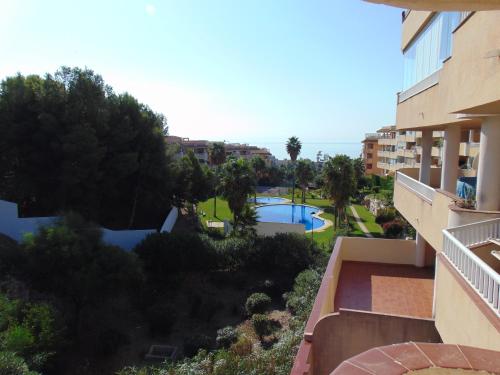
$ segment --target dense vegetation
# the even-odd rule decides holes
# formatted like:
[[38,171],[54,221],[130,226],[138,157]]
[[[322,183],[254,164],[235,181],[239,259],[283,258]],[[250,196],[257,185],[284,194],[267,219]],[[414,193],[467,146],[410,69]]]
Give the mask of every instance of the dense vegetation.
[[140,103],[129,94],[115,94],[99,75],[88,69],[69,68],[63,67],[53,75],[18,75],[4,79],[0,85],[0,197],[18,203],[22,216],[44,216],[57,214],[61,211],[74,210],[94,221],[110,227],[156,227],[164,217],[171,203],[174,187],[163,138],[167,131],[166,118]]

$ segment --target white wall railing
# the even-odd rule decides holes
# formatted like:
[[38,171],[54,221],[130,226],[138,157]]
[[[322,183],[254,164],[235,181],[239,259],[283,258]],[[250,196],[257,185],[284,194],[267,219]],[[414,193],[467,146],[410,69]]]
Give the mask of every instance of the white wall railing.
[[469,249],[468,247],[486,244],[491,239],[498,239],[500,236],[500,219],[494,219],[443,230],[444,236],[444,254],[469,284],[482,298],[493,311],[500,317],[500,275]]
[[396,172],[396,181],[401,184],[408,189],[419,195],[431,203],[433,201],[435,193],[435,189],[402,173],[403,172]]

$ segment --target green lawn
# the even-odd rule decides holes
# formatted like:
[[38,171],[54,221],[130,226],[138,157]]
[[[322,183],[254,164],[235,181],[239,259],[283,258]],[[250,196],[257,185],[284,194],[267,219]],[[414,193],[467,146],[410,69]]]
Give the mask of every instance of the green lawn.
[[[368,230],[373,236],[378,237],[383,234],[383,230],[381,226],[375,222],[375,218],[373,214],[367,209],[362,205],[356,204],[352,204],[364,224]],[[357,225],[356,223],[356,227],[361,231]]]
[[198,213],[203,224],[205,227],[207,220],[217,221],[232,220],[233,216],[228,206],[227,201],[219,197],[217,199],[217,205],[216,209],[217,213],[217,217],[213,217],[214,198],[211,198],[206,201],[198,203]]

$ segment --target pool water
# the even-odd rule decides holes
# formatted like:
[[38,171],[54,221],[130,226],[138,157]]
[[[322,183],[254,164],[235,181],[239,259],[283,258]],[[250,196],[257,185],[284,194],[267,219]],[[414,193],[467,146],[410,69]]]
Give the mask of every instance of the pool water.
[[266,197],[262,196],[260,197],[256,197],[256,201],[255,198],[249,198],[248,200],[250,203],[263,204],[283,203],[287,201],[287,199],[278,197]]
[[317,229],[321,227],[325,224],[324,220],[312,217],[311,213],[316,213],[321,210],[317,207],[295,204],[276,204],[272,205],[266,205],[255,208],[258,216],[258,221],[265,222],[294,223],[304,224],[306,231],[313,229]]

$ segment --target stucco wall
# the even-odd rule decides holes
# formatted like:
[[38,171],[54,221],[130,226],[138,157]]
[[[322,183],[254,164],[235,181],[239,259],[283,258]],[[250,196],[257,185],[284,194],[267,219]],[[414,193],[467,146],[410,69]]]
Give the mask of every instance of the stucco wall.
[[394,187],[394,204],[396,208],[405,218],[424,238],[437,252],[441,251],[443,239],[442,230],[448,227],[448,219],[449,207],[453,201],[451,197],[436,190],[432,204],[428,202],[408,189],[396,180]]
[[[464,125],[469,126],[480,124],[480,120],[459,120],[454,113],[492,114],[500,112],[500,58],[493,56],[500,47],[498,43],[500,39],[500,11],[490,11],[488,12],[476,12],[457,29],[453,36],[453,46],[452,57],[445,62],[439,74],[439,83],[399,104],[397,108],[397,114],[396,125],[398,129],[405,129],[430,126],[437,127],[447,124],[460,122]],[[416,12],[411,12],[409,18]]]
[[255,228],[258,235],[263,236],[272,236],[278,233],[292,233],[305,234],[305,228],[303,224],[291,224],[268,222],[258,222]]
[[341,309],[339,313],[330,314],[322,318],[315,327],[312,349],[312,360],[311,367],[313,375],[328,375],[343,361],[351,357],[374,347],[406,342],[410,341],[425,342],[441,342],[432,320],[403,317],[359,311]]
[[[18,218],[18,205],[9,201],[0,200],[0,233],[7,235],[17,241],[22,241],[23,237],[26,233],[31,233],[36,232],[39,227],[43,225],[49,225],[58,217],[45,217],[23,218]],[[108,244],[118,246],[126,250],[130,250],[147,236],[152,233],[156,233],[157,229],[135,230],[112,230],[105,228],[101,228],[103,235],[103,241]],[[177,218],[177,208],[173,207],[163,225],[161,230],[169,232],[172,228]]]
[[494,350],[500,350],[500,320],[481,299],[477,293],[472,289],[451,265],[443,255],[438,255],[435,285],[435,318],[436,326],[442,338],[444,343],[465,345]]
[[408,45],[426,24],[427,20],[431,17],[433,13],[428,11],[416,11],[412,10],[408,15],[404,22],[402,27],[402,31],[401,50],[405,50]]
[[343,238],[341,250],[341,259],[347,261],[353,261],[398,264],[415,264],[415,241],[409,240],[385,239],[377,239],[356,237]]

